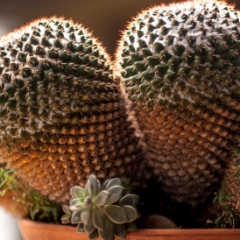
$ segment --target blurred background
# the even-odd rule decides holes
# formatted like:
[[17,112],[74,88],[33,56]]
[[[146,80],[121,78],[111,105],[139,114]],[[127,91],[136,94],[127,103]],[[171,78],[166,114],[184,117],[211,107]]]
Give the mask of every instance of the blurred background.
[[[56,15],[57,16],[64,16],[68,19],[72,18],[75,21],[81,23],[93,33],[103,44],[111,55],[114,53],[116,43],[119,38],[120,31],[123,30],[127,22],[131,20],[133,15],[134,16],[143,9],[156,4],[174,2],[171,0],[95,0],[43,0],[39,1],[29,0],[0,0],[1,5],[0,10],[0,35],[6,34],[36,18]],[[5,214],[0,208],[0,240],[21,240],[17,227],[17,223],[16,220],[11,220],[10,216]],[[240,10],[240,0],[227,0],[228,3],[235,3],[236,7]],[[173,1],[178,2],[177,0]]]

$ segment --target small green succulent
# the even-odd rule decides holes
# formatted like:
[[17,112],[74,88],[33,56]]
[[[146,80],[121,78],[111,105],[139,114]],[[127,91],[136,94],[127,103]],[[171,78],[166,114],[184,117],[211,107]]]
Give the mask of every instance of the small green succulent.
[[70,206],[64,206],[63,210],[65,213],[61,219],[63,224],[69,223],[78,224],[77,228],[78,232],[86,232],[90,239],[95,239],[100,236],[104,240],[110,240],[114,239],[114,236],[122,239],[126,239],[126,231],[132,230],[136,229],[136,224],[133,222],[140,216],[136,208],[139,198],[137,195],[128,193],[128,189],[124,188],[121,179],[117,178],[107,180],[101,185],[100,181],[94,175],[90,175],[84,189],[83,187],[77,186],[71,187],[70,192],[72,197],[70,201]]

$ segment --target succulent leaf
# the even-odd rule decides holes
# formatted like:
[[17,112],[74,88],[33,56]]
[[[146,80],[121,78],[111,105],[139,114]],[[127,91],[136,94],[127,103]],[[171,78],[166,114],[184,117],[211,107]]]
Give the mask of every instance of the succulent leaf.
[[88,223],[89,224],[84,224],[84,227],[85,231],[88,235],[92,233],[95,229],[94,223],[93,222],[93,218],[91,217]]
[[65,213],[70,213],[69,206],[67,205],[63,205],[63,207],[62,208]]
[[96,178],[97,177],[93,174],[89,176],[89,179],[92,185],[92,196],[89,197],[94,197],[92,198],[96,197],[100,190],[100,181]]
[[83,200],[77,199],[72,199],[70,203],[70,209],[73,211],[82,209],[83,202],[81,201]]
[[99,234],[97,229],[96,229],[90,234],[89,234],[88,238],[89,236],[89,240],[94,240],[98,238],[99,236]]
[[63,224],[67,224],[71,223],[71,215],[70,218],[68,214],[64,214],[61,218],[61,223]]
[[109,178],[108,179],[104,181],[101,187],[101,190],[105,190],[108,183],[109,182],[112,180]]
[[103,230],[101,230],[99,228],[98,232],[101,238],[105,240],[112,240],[114,235],[114,226],[112,222],[106,217],[103,219],[105,222],[104,224],[105,226]]
[[94,204],[97,206],[101,206],[105,205],[111,194],[107,191],[104,190],[104,191],[99,192],[95,199],[94,200]]
[[86,209],[81,210],[81,215],[80,217],[83,223],[88,225],[88,224],[92,225],[89,223],[92,223],[92,213],[90,208],[86,208]]
[[72,197],[79,198],[83,198],[86,194],[86,190],[83,188],[79,186],[73,186],[75,187],[71,187],[70,192],[72,196]]
[[121,239],[126,239],[126,228],[124,224],[115,224],[114,229],[114,236]]
[[97,192],[96,197],[97,195],[100,191],[101,191],[102,187],[100,182],[97,178]]
[[67,224],[71,222],[72,211],[71,213],[69,206],[65,205],[64,204],[62,208],[65,214],[61,217],[61,220],[62,224]]
[[140,197],[134,194],[128,194],[124,196],[119,200],[119,205],[129,205],[134,207],[138,204],[139,198]]
[[84,225],[83,223],[78,223],[77,230],[77,232],[85,232]]
[[128,222],[127,224],[126,222],[127,230],[128,231],[133,231],[137,229],[137,226],[135,222]]
[[134,207],[130,206],[121,206],[125,211],[129,221],[131,222],[135,220],[140,216],[136,209]]
[[107,190],[112,187],[115,186],[120,185],[118,186],[122,186],[122,182],[121,179],[117,178],[113,178],[115,179],[110,179],[107,183],[105,187],[106,191]]
[[88,196],[93,197],[93,187],[92,183],[90,179],[88,179],[86,185],[85,186],[85,190]]
[[77,210],[79,211],[74,211],[71,218],[71,222],[72,224],[83,223],[82,219],[81,218],[81,211],[83,210]]
[[103,211],[102,208],[101,208],[97,206],[95,206],[93,212],[93,220],[94,224],[96,227],[97,228],[101,230],[105,229],[104,228],[104,226],[105,222],[103,221],[104,217],[105,216]]
[[109,205],[118,201],[122,196],[123,192],[125,188],[121,186],[114,186],[110,188],[109,187],[108,191],[110,194],[110,195],[105,204]]
[[122,224],[128,222],[129,220],[124,209],[122,207],[114,205],[107,205],[103,207],[103,210],[104,212],[108,217],[111,221],[117,224]]

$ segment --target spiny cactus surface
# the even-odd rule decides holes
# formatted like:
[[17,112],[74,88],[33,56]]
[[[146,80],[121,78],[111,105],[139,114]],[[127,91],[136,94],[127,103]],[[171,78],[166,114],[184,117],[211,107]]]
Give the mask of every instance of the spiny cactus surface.
[[16,169],[16,176],[32,188],[60,203],[68,201],[70,197],[69,190],[71,186],[78,184],[83,185],[90,174],[94,172],[99,179],[123,175],[130,176],[136,174],[141,175],[141,165],[139,161],[140,151],[138,145],[138,141],[134,135],[134,130],[127,118],[127,114],[117,85],[112,78],[112,71],[109,58],[99,42],[82,26],[63,19],[54,17],[40,19],[33,22],[12,33],[0,38],[0,134],[1,142],[0,146],[1,162],[6,162],[6,167]]
[[115,64],[115,76],[121,78],[121,84],[132,105],[141,131],[147,147],[147,156],[149,163],[154,169],[154,173],[163,185],[163,189],[171,194],[176,201],[187,201],[193,204],[203,201],[212,193],[221,179],[227,166],[235,135],[239,128],[240,117],[239,113],[240,107],[239,103],[240,89],[240,58],[239,54],[240,46],[239,34],[240,30],[239,20],[240,14],[231,6],[222,1],[209,0],[194,1],[172,4],[168,6],[158,6],[147,9],[141,13],[127,26],[117,48]]

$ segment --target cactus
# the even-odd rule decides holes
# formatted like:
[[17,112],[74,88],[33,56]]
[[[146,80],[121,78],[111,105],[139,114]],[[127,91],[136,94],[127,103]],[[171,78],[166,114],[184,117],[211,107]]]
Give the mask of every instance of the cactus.
[[70,206],[64,206],[63,209],[65,213],[62,217],[62,221],[65,225],[70,222],[73,224],[78,224],[77,228],[78,232],[86,232],[91,240],[100,237],[103,239],[114,239],[114,236],[122,239],[126,239],[126,231],[136,229],[136,224],[133,222],[140,216],[135,207],[138,203],[139,198],[137,195],[129,193],[129,189],[123,187],[123,184],[120,178],[108,179],[102,185],[95,175],[90,175],[84,188],[77,186],[73,186],[70,191],[72,196],[70,202]]
[[154,168],[153,173],[162,184],[162,189],[171,194],[173,199],[180,202],[188,202],[194,205],[209,198],[219,185],[229,164],[233,144],[236,134],[239,130],[240,117],[239,112],[240,108],[239,101],[240,58],[239,21],[240,14],[231,6],[222,1],[210,0],[194,0],[192,1],[152,7],[143,11],[129,23],[123,33],[116,52],[114,75],[120,79],[122,88],[129,100],[129,105],[133,108],[135,116],[147,147],[146,156],[150,165]]
[[99,42],[81,25],[59,18],[51,17],[36,20],[16,31],[0,38],[0,152],[1,156],[0,163],[4,163],[6,168],[16,168],[15,177],[24,184],[34,190],[38,191],[49,199],[61,204],[67,202],[70,198],[69,189],[76,184],[84,185],[88,176],[94,172],[99,179],[124,175],[134,178],[146,176],[150,173],[143,173],[144,167],[142,162],[140,162],[141,152],[138,139],[134,134],[134,129],[128,119],[124,101],[117,85],[112,76],[112,69],[109,57]]

